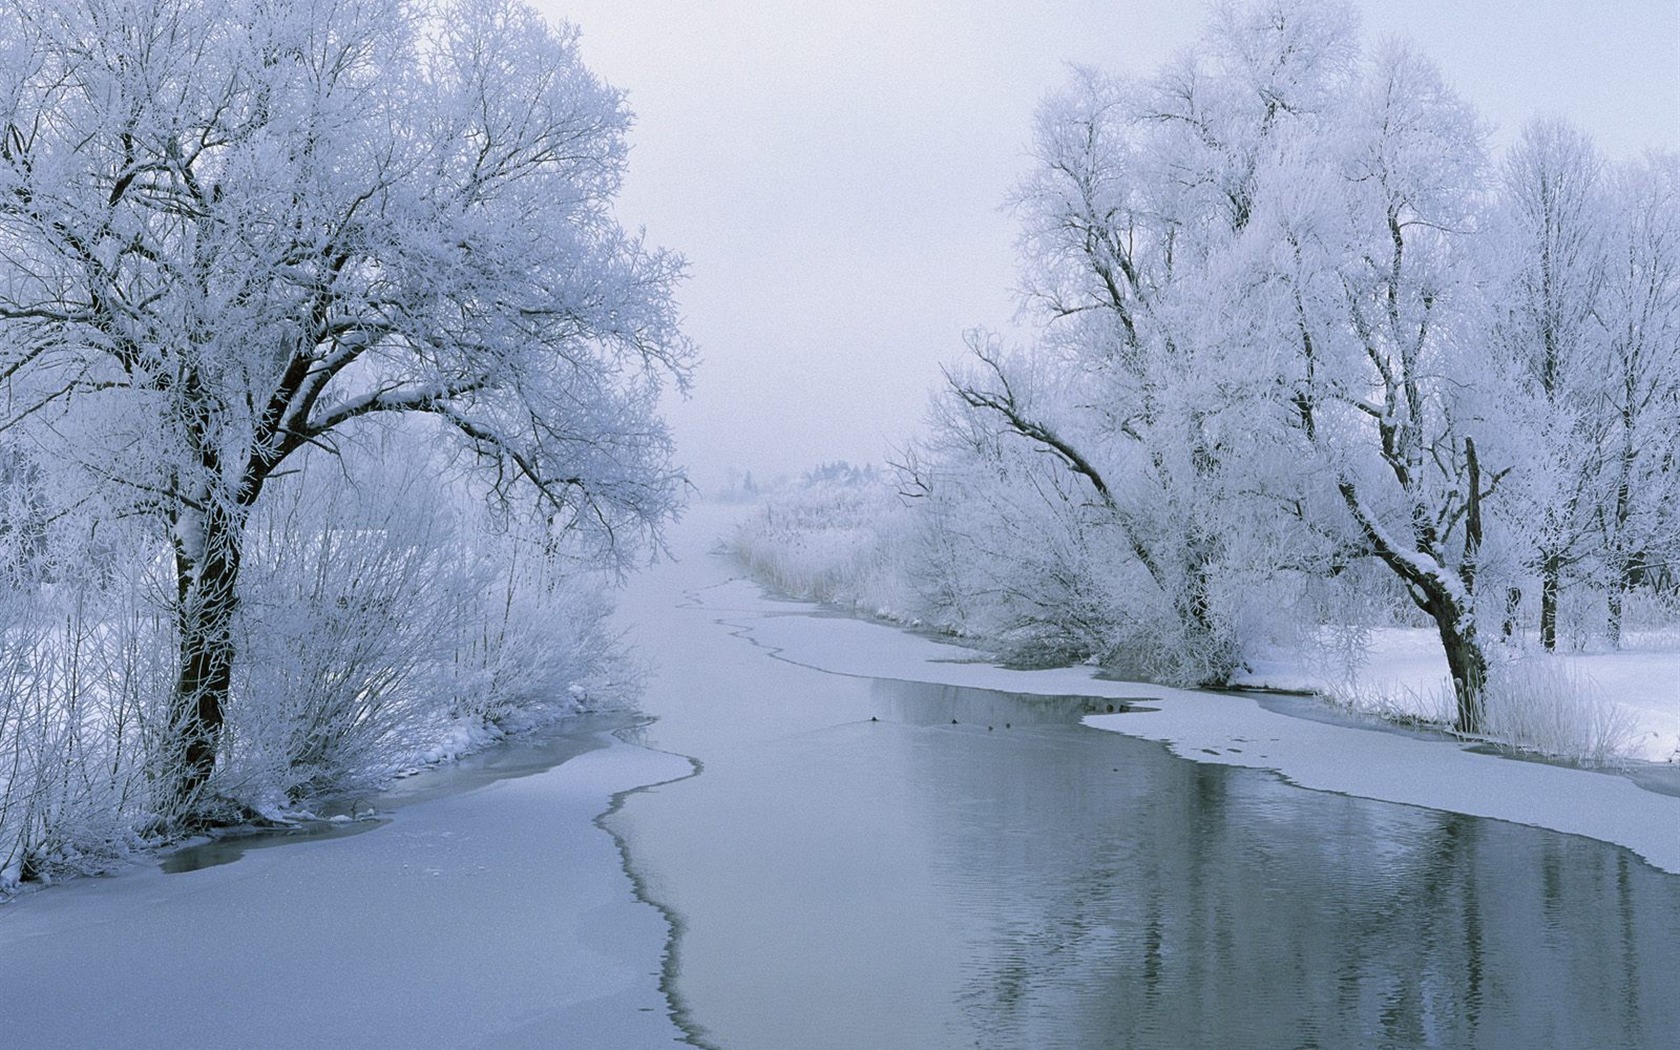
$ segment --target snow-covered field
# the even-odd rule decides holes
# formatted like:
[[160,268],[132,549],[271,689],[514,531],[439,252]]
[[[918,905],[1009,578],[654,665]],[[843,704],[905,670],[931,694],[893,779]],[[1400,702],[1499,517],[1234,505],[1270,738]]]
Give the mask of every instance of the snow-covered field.
[[[1450,721],[1450,713],[1440,706],[1447,684],[1447,668],[1438,637],[1432,629],[1380,628],[1371,630],[1360,659],[1350,670],[1341,659],[1313,652],[1273,652],[1248,660],[1248,669],[1236,678],[1239,685],[1323,694],[1352,709],[1392,717],[1411,716],[1426,720]],[[1566,676],[1580,694],[1572,698],[1578,706],[1620,709],[1619,726],[1625,739],[1622,756],[1633,761],[1668,763],[1680,761],[1680,651],[1671,632],[1630,632],[1620,652],[1566,652],[1548,657],[1525,653],[1527,663],[1550,667],[1553,674]]]

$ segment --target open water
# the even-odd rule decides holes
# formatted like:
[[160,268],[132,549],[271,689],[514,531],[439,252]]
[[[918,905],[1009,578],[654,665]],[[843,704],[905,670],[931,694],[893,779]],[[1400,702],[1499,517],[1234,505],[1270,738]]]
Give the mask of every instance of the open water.
[[1531,827],[1297,788],[1271,772],[1186,761],[1154,743],[1077,724],[1092,702],[828,674],[785,663],[728,635],[743,617],[695,608],[692,634],[706,659],[683,653],[684,632],[663,634],[680,675],[661,674],[651,686],[649,742],[696,757],[699,775],[629,795],[611,820],[641,892],[670,915],[674,935],[666,972],[678,1019],[698,1045],[725,1048],[1414,1048],[1671,1048],[1680,1045],[1680,882],[1619,847]]

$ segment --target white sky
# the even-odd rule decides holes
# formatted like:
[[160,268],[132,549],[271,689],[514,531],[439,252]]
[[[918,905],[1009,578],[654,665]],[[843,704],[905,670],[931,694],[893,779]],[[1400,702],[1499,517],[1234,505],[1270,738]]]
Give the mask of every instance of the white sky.
[[[959,359],[966,327],[1007,328],[1014,313],[1014,228],[999,204],[1023,170],[1037,100],[1064,82],[1067,61],[1149,73],[1197,35],[1205,8],[1192,0],[540,0],[537,6],[582,27],[584,60],[628,96],[637,115],[629,179],[620,200],[622,220],[688,257],[692,274],[680,294],[688,329],[704,356],[693,398],[668,407],[682,460],[703,492],[722,487],[730,470],[750,470],[760,481],[835,459],[880,463],[921,424],[940,363]],[[1500,142],[1536,113],[1559,114],[1589,131],[1612,156],[1631,156],[1650,146],[1680,150],[1680,0],[1360,0],[1368,41],[1395,34],[1411,37],[1498,129]]]

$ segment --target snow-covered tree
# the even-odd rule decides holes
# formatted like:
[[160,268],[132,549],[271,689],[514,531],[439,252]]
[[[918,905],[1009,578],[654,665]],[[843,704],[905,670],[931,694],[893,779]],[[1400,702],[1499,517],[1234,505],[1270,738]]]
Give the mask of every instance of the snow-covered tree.
[[1275,170],[1249,255],[1272,276],[1272,345],[1293,345],[1292,396],[1304,445],[1373,554],[1400,579],[1412,601],[1438,628],[1454,684],[1459,729],[1476,730],[1488,666],[1476,614],[1476,592],[1485,534],[1484,503],[1510,465],[1487,463],[1484,453],[1505,429],[1490,413],[1501,377],[1478,352],[1476,285],[1469,266],[1484,159],[1480,129],[1471,109],[1449,91],[1431,63],[1395,44],[1374,55],[1336,120],[1294,145],[1293,158]]
[[1676,334],[1680,286],[1674,157],[1659,154],[1613,167],[1603,160],[1585,135],[1551,119],[1530,124],[1506,156],[1483,253],[1492,293],[1495,344],[1524,378],[1524,436],[1531,448],[1517,477],[1530,549],[1530,573],[1539,578],[1539,638],[1548,651],[1558,644],[1560,595],[1572,581],[1604,597],[1608,641],[1619,645],[1625,595],[1661,578],[1675,551],[1677,404],[1680,394],[1680,337]]
[[1266,0],[1217,6],[1206,38],[1152,79],[1123,80],[1084,70],[1040,111],[1035,168],[1015,201],[1022,218],[1026,304],[1044,323],[1044,340],[1025,365],[975,344],[977,366],[952,379],[954,397],[1085,482],[1085,493],[1183,625],[1218,679],[1241,655],[1220,595],[1242,570],[1265,582],[1289,572],[1330,573],[1361,552],[1378,558],[1438,627],[1455,683],[1460,728],[1475,729],[1488,664],[1477,629],[1477,587],[1488,529],[1485,505],[1511,471],[1512,370],[1486,361],[1478,332],[1484,301],[1472,254],[1481,223],[1485,164],[1479,121],[1426,60],[1397,44],[1361,57],[1349,8],[1316,0]]
[[1494,333],[1501,350],[1524,375],[1530,414],[1528,437],[1541,452],[1530,459],[1521,481],[1529,496],[1534,571],[1539,577],[1539,638],[1545,650],[1556,648],[1560,588],[1566,573],[1588,556],[1600,494],[1604,368],[1595,317],[1603,284],[1606,213],[1602,198],[1603,162],[1586,135],[1555,120],[1535,120],[1506,154],[1484,256],[1495,309]]
[[1609,609],[1608,634],[1612,644],[1620,644],[1624,595],[1636,587],[1666,580],[1671,589],[1680,557],[1680,155],[1654,154],[1617,172],[1612,180],[1612,211],[1603,285],[1593,315],[1603,348],[1597,425],[1604,469],[1594,513]]
[[671,293],[681,262],[620,228],[610,210],[626,157],[624,100],[582,66],[572,28],[555,29],[514,0],[22,0],[0,12],[0,375],[7,435],[58,468],[62,502],[83,514],[147,519],[169,564],[178,652],[164,803],[189,813],[215,765],[236,652],[233,631],[246,528],[259,501],[303,448],[341,449],[386,418],[419,416],[481,466],[499,496],[529,496],[556,529],[595,539],[598,554],[620,564],[673,508],[679,479],[655,405],[662,382],[685,382],[692,352],[677,328]]
[[[1151,79],[1125,79],[1083,69],[1040,109],[1035,140],[1035,166],[1013,202],[1022,222],[1025,306],[1045,325],[1040,355],[1058,362],[1060,394],[1030,389],[1035,380],[976,343],[979,368],[954,380],[953,394],[971,408],[988,412],[998,426],[1055,457],[1086,483],[1093,499],[1182,629],[1192,681],[1223,681],[1240,656],[1229,609],[1216,597],[1221,577],[1233,575],[1231,541],[1253,530],[1254,504],[1292,500],[1293,481],[1275,476],[1283,465],[1256,434],[1276,422],[1274,383],[1220,331],[1220,298],[1226,258],[1251,221],[1261,181],[1281,138],[1295,125],[1317,123],[1342,93],[1354,54],[1353,17],[1344,5],[1273,2],[1219,6],[1203,44]],[[1276,557],[1249,544],[1243,556]]]

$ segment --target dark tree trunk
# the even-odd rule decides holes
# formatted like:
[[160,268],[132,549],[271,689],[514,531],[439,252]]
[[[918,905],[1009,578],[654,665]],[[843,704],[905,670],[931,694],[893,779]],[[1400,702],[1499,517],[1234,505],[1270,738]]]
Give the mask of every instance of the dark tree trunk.
[[[1475,557],[1481,542],[1479,498],[1472,500],[1467,522],[1467,557],[1456,573],[1463,588],[1452,587],[1448,573],[1453,572],[1432,544],[1423,544],[1416,554],[1396,549],[1364,509],[1351,482],[1339,482],[1340,491],[1376,555],[1405,583],[1407,592],[1419,609],[1428,615],[1437,627],[1452,678],[1455,697],[1455,730],[1464,733],[1480,733],[1483,728],[1483,702],[1488,664],[1477,633],[1474,609]],[[1425,566],[1430,563],[1439,568],[1434,572]],[[1477,484],[1472,468],[1472,485]]]
[[1480,733],[1483,728],[1483,696],[1487,680],[1488,664],[1478,634],[1473,610],[1459,600],[1459,596],[1432,574],[1418,571],[1414,563],[1384,546],[1377,553],[1407,584],[1407,591],[1419,609],[1431,617],[1437,628],[1452,679],[1455,698],[1455,730],[1464,733]]
[[189,821],[205,800],[201,797],[215,765],[230,687],[235,649],[233,627],[242,550],[243,514],[214,504],[202,514],[202,544],[190,546],[178,544],[175,558],[177,577],[178,672],[174,695],[173,726],[178,759],[169,773],[173,780],[167,789],[176,814]]
[[1614,582],[1607,595],[1607,613],[1606,632],[1607,640],[1612,649],[1620,650],[1622,641],[1625,595],[1630,588],[1625,579]]
[[1488,667],[1485,655],[1477,639],[1473,621],[1465,617],[1437,616],[1436,621],[1453,682],[1455,698],[1455,727],[1461,732],[1471,733],[1480,732],[1483,726],[1483,697],[1487,679]]
[[1554,554],[1547,554],[1544,559],[1541,568],[1540,620],[1540,643],[1547,652],[1555,652],[1557,639],[1557,619],[1561,572],[1561,560]]
[[1522,600],[1522,590],[1517,587],[1509,587],[1506,592],[1505,611],[1501,630],[1503,641],[1510,642],[1516,637],[1519,629],[1519,617]]
[[1212,558],[1209,552],[1210,542],[1198,535],[1191,543],[1189,562],[1186,568],[1186,589],[1174,603],[1181,623],[1187,631],[1192,654],[1203,668],[1198,684],[1208,686],[1223,686],[1228,684],[1236,669],[1236,661],[1231,640],[1217,622],[1212,603]]

